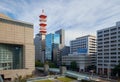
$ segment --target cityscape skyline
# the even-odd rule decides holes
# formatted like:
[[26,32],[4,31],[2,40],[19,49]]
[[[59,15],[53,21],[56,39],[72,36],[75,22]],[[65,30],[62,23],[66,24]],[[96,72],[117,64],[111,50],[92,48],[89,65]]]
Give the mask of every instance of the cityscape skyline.
[[[120,75],[120,69],[116,69],[116,68],[116,67],[120,66],[119,62],[120,56],[119,57],[120,51],[119,53],[120,47],[120,38],[120,30],[120,21],[117,21],[115,26],[110,27],[99,30],[97,30],[97,40],[95,38],[95,36],[89,36],[91,35],[79,37],[74,40],[72,40],[72,45],[71,43],[70,47],[64,45],[64,37],[65,31],[62,29],[56,31],[55,34],[50,33],[52,34],[49,36],[41,33],[45,33],[44,29],[41,31],[40,29],[40,33],[36,35],[36,42],[34,39],[34,43],[38,43],[38,50],[36,46],[35,51],[39,50],[41,55],[38,57],[42,58],[43,62],[40,60],[34,60],[36,55],[34,52],[33,35],[33,24],[19,21],[10,18],[3,14],[0,14],[0,38],[0,54],[0,58],[2,62],[0,64],[0,82],[6,81],[7,80],[12,81],[18,72],[17,76],[19,75],[24,76],[24,72],[26,74],[37,74],[35,68],[34,70],[35,66],[37,70],[42,70],[38,68],[40,67],[44,68],[42,73],[46,75],[49,75],[50,69],[49,71],[49,67],[55,72],[54,66],[58,70],[60,70],[59,74],[66,74],[64,73],[68,71],[67,70],[77,71],[79,76],[76,76],[76,74],[77,73],[72,73],[72,75],[74,74],[74,76],[72,76],[71,77],[71,72],[69,73],[70,77],[79,78],[83,77],[84,80],[86,77],[90,78],[90,76],[86,76],[84,77],[80,75],[81,73],[79,72],[94,73],[95,71],[95,78],[97,79],[96,75],[100,76],[96,74],[100,72],[101,73],[100,75],[107,76],[106,80],[110,80],[112,82],[116,82],[111,79],[108,79],[112,76],[119,77]],[[45,61],[44,58],[47,57],[51,57],[47,55],[52,55],[53,62],[51,61]],[[73,51],[73,54],[69,54],[69,48],[71,51],[71,48],[75,49],[75,51]],[[44,54],[47,50],[51,52],[52,52],[52,54]],[[90,54],[86,54],[89,57],[85,56],[86,51],[86,50],[90,52]],[[52,46],[49,48],[54,49],[51,51],[51,50],[44,48],[47,47]],[[43,26],[42,22],[41,24],[40,22],[40,27]],[[96,63],[97,64],[97,72],[96,69]],[[23,79],[27,81],[27,78]],[[96,44],[96,40],[97,41],[97,47]],[[112,68],[112,70],[110,66],[114,67]],[[73,65],[72,63],[74,63],[74,67]],[[118,71],[113,70],[115,69],[117,70]],[[82,63],[85,62],[86,60],[86,63]],[[100,80],[103,79],[102,77]],[[45,45],[42,44],[45,43]],[[10,60],[10,61],[7,60],[11,59]],[[97,54],[96,52],[97,49]],[[107,62],[108,64],[105,63]],[[103,72],[102,74],[101,71]],[[10,72],[15,72],[13,73]],[[5,76],[6,78],[3,77]]]
[[[3,13],[9,16],[14,19],[19,20],[30,22],[34,24],[34,37],[39,31],[39,16],[41,12],[42,8],[43,9],[45,10],[45,14],[48,16],[47,21],[48,19],[47,24],[48,24],[47,29],[48,33],[52,33],[60,29],[65,29],[65,44],[68,45],[69,45],[69,41],[81,36],[85,35],[90,34],[96,35],[96,31],[104,28],[114,26],[116,21],[119,21],[120,17],[120,5],[119,7],[120,1],[118,0],[109,0],[109,3],[108,0],[99,0],[101,1],[95,0],[90,1],[82,0],[69,0],[69,2],[62,0],[52,1],[54,0],[49,1],[49,0],[44,1],[40,0],[39,1],[35,0],[27,0],[29,1],[20,0],[19,3],[16,1],[10,1],[10,2],[2,0],[0,3],[0,13]],[[90,28],[92,29],[89,29]]]

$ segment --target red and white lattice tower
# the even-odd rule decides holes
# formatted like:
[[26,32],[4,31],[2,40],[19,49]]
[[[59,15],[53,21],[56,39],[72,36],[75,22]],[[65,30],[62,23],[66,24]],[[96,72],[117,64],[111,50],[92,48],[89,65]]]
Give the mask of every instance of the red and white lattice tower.
[[47,19],[46,21],[47,16],[45,15],[44,10],[42,10],[42,14],[39,16],[40,20],[40,25],[39,23],[40,29],[40,34],[42,35],[46,35],[47,32],[46,29],[47,24],[46,23]]
[[47,30],[46,32],[46,28],[47,24],[46,23],[47,19],[46,21],[47,16],[45,15],[44,10],[42,10],[42,14],[39,16],[40,20],[39,19],[40,22],[39,27],[40,25],[40,29],[39,32],[41,36],[41,48],[43,57],[44,59],[45,51],[44,53],[45,49],[45,45],[46,47],[45,41]]

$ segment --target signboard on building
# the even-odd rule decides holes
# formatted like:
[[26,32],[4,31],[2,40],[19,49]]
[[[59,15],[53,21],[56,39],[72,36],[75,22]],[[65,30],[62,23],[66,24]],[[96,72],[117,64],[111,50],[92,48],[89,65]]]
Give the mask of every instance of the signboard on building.
[[81,54],[87,54],[88,49],[86,48],[78,48],[77,52]]

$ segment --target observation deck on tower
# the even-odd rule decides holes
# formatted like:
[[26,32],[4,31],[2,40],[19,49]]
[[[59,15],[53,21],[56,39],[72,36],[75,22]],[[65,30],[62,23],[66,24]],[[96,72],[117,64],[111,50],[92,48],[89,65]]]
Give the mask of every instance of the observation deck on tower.
[[40,32],[42,35],[46,35],[47,32],[46,29],[47,24],[46,23],[47,19],[46,21],[47,16],[45,15],[44,10],[42,10],[42,14],[39,16],[40,20],[40,25],[39,23],[40,28]]

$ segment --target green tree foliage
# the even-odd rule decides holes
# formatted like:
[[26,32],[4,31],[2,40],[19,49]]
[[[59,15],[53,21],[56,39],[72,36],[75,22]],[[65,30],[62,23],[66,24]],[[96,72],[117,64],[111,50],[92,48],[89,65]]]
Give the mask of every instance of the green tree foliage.
[[89,73],[90,70],[94,70],[95,73],[96,67],[95,65],[89,65],[91,66],[87,66],[87,70]]
[[66,66],[66,64],[64,63],[62,63],[62,66]]
[[120,63],[117,65],[116,65],[112,71],[113,74],[116,75],[118,74],[118,77],[120,77]]
[[35,67],[43,67],[44,64],[39,61],[35,61]]
[[56,64],[55,63],[50,61],[46,61],[45,64],[48,64],[50,68],[57,68]]
[[79,82],[95,82],[97,81],[93,81],[83,80],[83,79]]
[[77,65],[76,61],[72,61],[70,65],[70,66],[72,70],[76,70],[77,69]]
[[56,68],[57,67],[54,62],[48,62],[50,68]]

